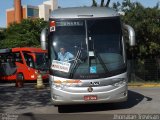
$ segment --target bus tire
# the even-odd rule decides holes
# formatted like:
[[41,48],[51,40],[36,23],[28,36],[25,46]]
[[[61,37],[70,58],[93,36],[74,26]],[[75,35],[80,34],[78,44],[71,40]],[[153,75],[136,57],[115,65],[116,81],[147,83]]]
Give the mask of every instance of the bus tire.
[[57,105],[58,109],[59,114],[60,113],[63,113],[72,112],[72,108],[71,110],[72,106],[68,105]]

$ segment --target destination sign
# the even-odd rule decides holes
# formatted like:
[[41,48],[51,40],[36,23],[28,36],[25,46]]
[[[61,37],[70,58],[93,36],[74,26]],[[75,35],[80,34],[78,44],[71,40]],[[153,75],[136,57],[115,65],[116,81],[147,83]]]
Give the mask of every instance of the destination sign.
[[81,21],[59,21],[61,22],[56,22],[56,26],[83,26],[83,22]]
[[59,61],[57,60],[53,60],[51,68],[54,70],[56,70],[68,73],[70,69],[71,63]]

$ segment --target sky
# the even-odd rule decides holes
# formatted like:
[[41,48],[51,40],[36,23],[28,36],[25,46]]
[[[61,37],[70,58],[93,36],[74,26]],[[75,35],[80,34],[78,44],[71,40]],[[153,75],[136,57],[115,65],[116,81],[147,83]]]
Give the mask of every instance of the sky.
[[[14,4],[13,3],[14,0],[0,0],[0,27],[6,27],[6,9],[12,8]],[[58,6],[65,7],[70,7],[85,6],[91,6],[92,4],[92,0],[58,0]],[[159,1],[160,3],[160,0],[130,0],[133,1],[137,1],[139,2],[146,7],[151,7],[155,6],[158,2]],[[43,2],[47,0],[22,0],[22,5],[32,5],[36,6],[43,3]],[[111,5],[113,2],[117,2],[117,1],[121,2],[124,0],[111,0]],[[100,3],[101,0],[95,0],[99,3]]]

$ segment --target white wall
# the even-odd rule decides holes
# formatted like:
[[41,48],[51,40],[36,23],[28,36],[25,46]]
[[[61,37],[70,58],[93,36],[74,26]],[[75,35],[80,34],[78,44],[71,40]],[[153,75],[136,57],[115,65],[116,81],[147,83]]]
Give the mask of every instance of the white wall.
[[52,11],[58,8],[58,1],[56,0],[50,0],[51,2],[51,9]]
[[39,5],[39,17],[41,18],[45,18],[43,19],[47,21],[49,19],[50,11],[52,11],[58,8],[58,4],[57,0],[51,0],[43,2],[43,4]]

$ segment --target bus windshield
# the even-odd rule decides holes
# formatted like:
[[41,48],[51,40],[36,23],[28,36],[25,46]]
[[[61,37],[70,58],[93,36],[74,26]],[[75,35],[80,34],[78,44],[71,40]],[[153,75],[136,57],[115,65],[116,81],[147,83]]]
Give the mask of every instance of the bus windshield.
[[[33,53],[27,52],[23,52],[24,57],[27,65],[29,67],[34,68],[38,70],[47,70],[47,66],[48,68],[47,64],[48,66],[47,59],[46,55],[47,57],[46,53],[39,53],[37,52]],[[35,55],[35,60],[34,58]]]
[[[116,17],[112,18],[97,19],[79,20],[66,20],[60,21],[56,20],[56,27],[55,31],[50,33],[51,35],[50,44],[51,52],[51,56],[52,65],[51,69],[53,72],[55,76],[63,77],[68,78],[80,78],[82,79],[91,78],[91,79],[111,76],[115,74],[122,73],[126,68],[124,61],[122,49],[122,35],[120,19],[119,17],[115,18]],[[67,70],[63,70],[59,68],[63,68]],[[68,62],[68,68],[66,63],[66,62]],[[59,64],[63,64],[62,66]],[[62,62],[57,62],[60,61]],[[57,68],[54,67],[56,66]]]
[[48,68],[48,59],[46,53],[35,53],[36,58],[36,62],[35,63],[36,69],[41,70],[47,70]]

